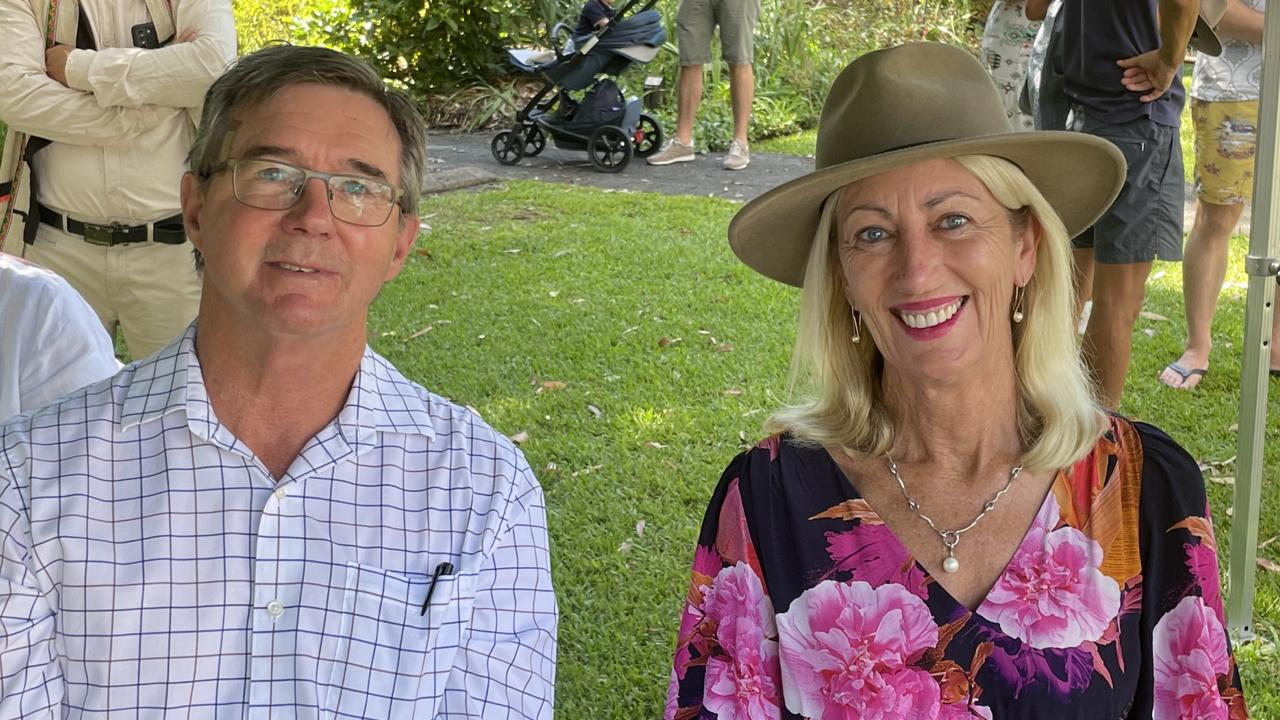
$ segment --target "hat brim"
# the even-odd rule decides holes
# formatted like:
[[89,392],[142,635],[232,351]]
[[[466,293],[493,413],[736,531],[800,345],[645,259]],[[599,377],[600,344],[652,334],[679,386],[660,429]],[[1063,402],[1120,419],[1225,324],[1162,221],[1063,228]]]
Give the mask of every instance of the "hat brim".
[[1196,24],[1188,44],[1197,51],[1215,57],[1220,55],[1222,51],[1221,41],[1202,16],[1198,16]]
[[1001,134],[924,144],[832,166],[782,184],[749,202],[731,220],[728,231],[731,248],[744,263],[769,278],[794,286],[803,286],[805,267],[818,224],[822,202],[833,192],[850,183],[900,167],[927,160],[968,155],[988,155],[1006,159],[1018,166],[1057,212],[1072,237],[1091,226],[1116,198],[1125,180],[1126,164],[1120,149],[1108,141],[1087,134],[1061,131],[1041,131]]

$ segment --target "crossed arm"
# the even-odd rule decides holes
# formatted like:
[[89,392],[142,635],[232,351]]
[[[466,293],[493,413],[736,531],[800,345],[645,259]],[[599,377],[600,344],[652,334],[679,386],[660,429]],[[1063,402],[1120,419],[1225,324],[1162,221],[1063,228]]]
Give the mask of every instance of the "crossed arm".
[[21,0],[0,0],[0,86],[7,90],[0,94],[0,119],[18,131],[69,144],[110,146],[128,143],[139,134],[199,105],[207,88],[235,55],[234,23],[229,0],[191,0],[175,2],[179,37],[185,40],[160,49],[114,48],[95,51],[62,49],[47,54],[41,30],[29,3]]

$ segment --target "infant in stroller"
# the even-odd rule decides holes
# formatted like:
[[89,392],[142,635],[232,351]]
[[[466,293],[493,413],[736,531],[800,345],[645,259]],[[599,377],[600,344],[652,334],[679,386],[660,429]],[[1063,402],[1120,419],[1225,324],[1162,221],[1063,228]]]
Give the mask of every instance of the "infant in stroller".
[[[667,38],[660,14],[652,8],[658,0],[630,0],[614,14],[585,34],[571,33],[565,23],[557,24],[552,33],[553,52],[522,49],[507,49],[508,58],[520,71],[543,78],[544,85],[517,114],[512,127],[496,134],[491,143],[492,154],[501,165],[516,165],[523,157],[536,155],[544,151],[548,138],[561,150],[586,151],[597,171],[618,172],[635,156],[645,157],[661,147],[663,130],[655,118],[643,112],[640,98],[626,99],[613,79],[636,63],[649,63]],[[586,89],[579,101],[569,93]],[[562,45],[561,36],[570,35]]]

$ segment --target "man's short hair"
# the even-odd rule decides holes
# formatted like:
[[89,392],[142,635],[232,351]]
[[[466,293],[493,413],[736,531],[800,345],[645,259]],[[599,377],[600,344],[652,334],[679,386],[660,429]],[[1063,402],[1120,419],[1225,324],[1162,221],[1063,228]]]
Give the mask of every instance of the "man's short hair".
[[325,48],[276,44],[242,57],[214,82],[205,96],[203,113],[189,157],[189,167],[205,188],[216,166],[227,159],[223,155],[234,127],[234,114],[256,107],[287,87],[304,84],[317,84],[350,90],[369,97],[385,110],[396,129],[401,143],[400,182],[403,192],[400,203],[403,213],[415,215],[426,166],[426,127],[422,116],[406,95],[389,87],[369,64],[359,58]]

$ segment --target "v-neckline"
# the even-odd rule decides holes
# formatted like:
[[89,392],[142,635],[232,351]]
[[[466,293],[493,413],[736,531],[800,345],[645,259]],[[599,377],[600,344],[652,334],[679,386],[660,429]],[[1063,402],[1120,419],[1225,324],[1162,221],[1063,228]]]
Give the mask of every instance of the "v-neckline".
[[852,499],[861,500],[878,521],[885,527],[894,542],[924,576],[927,585],[931,583],[937,587],[944,599],[965,612],[969,619],[984,607],[991,593],[1005,577],[1030,533],[1035,529],[1039,517],[1045,510],[1059,484],[1065,481],[1064,471],[1059,470],[1054,473],[1054,477],[1030,522],[1020,537],[1017,545],[990,587],[973,609],[958,600],[940,579],[923,566],[916,556],[905,544],[898,535],[880,515],[878,510],[871,505],[857,485],[844,470],[829,450],[823,451],[837,476],[842,482],[846,492],[853,495]]

